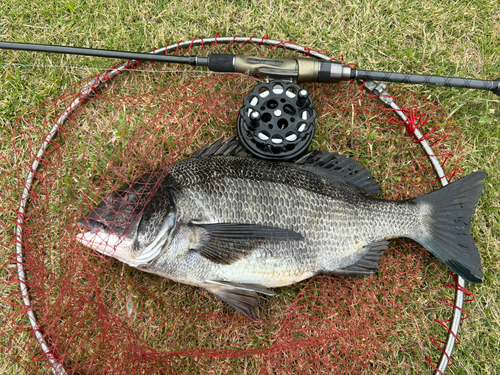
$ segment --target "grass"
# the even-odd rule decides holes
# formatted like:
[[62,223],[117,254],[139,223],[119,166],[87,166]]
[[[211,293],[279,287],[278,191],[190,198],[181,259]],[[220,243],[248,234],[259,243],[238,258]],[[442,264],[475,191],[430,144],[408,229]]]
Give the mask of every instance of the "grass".
[[[346,62],[354,62],[362,69],[385,70],[489,79],[500,77],[500,14],[497,1],[371,1],[353,1],[266,2],[166,1],[84,1],[25,1],[15,0],[2,5],[0,16],[0,40],[67,45],[137,51],[148,51],[157,46],[198,36],[229,35],[268,35],[272,39],[292,40],[315,49],[326,49],[332,56],[343,54]],[[462,343],[456,346],[453,356],[455,363],[448,371],[453,374],[490,374],[500,367],[500,314],[498,305],[500,265],[499,171],[497,154],[500,147],[499,97],[487,92],[414,86],[411,91],[424,95],[457,120],[462,132],[463,174],[482,169],[489,174],[484,194],[474,218],[472,229],[482,256],[485,269],[485,279],[482,285],[466,285],[477,296],[475,301],[466,305],[470,317],[462,322],[459,336]],[[0,132],[0,139],[7,139],[10,135],[4,127],[37,105],[59,96],[75,82],[106,69],[115,63],[104,59],[7,51],[0,51]],[[9,277],[15,271],[6,258],[14,249],[1,242],[0,253],[1,279]],[[2,155],[1,173],[15,174],[7,161],[19,157],[9,144],[2,142],[0,148]],[[0,352],[0,372],[10,374],[22,373],[21,369],[4,357]],[[25,346],[29,335],[9,344],[13,351]],[[0,290],[3,298],[10,290]],[[15,198],[7,196],[1,204]],[[20,324],[25,325],[24,318],[20,318]],[[5,240],[4,234],[0,232],[0,239]]]

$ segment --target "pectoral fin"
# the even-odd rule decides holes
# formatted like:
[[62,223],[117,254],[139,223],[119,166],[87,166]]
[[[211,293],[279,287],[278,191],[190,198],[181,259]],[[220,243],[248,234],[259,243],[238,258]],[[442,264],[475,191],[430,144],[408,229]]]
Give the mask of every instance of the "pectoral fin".
[[251,224],[236,224],[224,223],[204,224],[191,222],[187,225],[203,233],[197,233],[202,239],[199,246],[190,250],[197,252],[214,263],[223,264],[230,264],[250,254],[257,245],[265,241],[304,240],[303,236],[298,233],[291,230],[267,226]]

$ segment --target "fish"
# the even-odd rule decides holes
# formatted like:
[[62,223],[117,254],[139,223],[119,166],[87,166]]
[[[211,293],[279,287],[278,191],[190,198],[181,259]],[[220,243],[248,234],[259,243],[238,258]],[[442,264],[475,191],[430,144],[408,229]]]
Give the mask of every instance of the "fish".
[[477,171],[430,193],[402,201],[374,198],[381,190],[368,170],[353,159],[338,153],[310,151],[293,162],[268,161],[249,156],[234,136],[225,142],[220,140],[199,150],[191,156],[155,173],[149,173],[109,195],[76,224],[86,231],[75,236],[78,242],[102,254],[109,256],[138,269],[182,283],[204,288],[250,318],[258,318],[255,310],[260,304],[259,294],[271,296],[276,294],[273,289],[293,284],[317,275],[348,276],[365,276],[376,272],[381,255],[388,249],[390,239],[404,237],[416,241],[462,278],[473,283],[481,283],[483,275],[480,255],[470,231],[470,221],[483,191],[486,172]]

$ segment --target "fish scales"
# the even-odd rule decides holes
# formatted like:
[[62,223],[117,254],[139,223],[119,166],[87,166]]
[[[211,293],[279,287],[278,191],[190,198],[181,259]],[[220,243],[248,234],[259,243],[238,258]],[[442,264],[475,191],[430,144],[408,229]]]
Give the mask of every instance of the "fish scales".
[[[230,265],[216,265],[195,253],[187,255],[197,259],[196,267],[191,263],[183,270],[176,264],[175,279],[184,282],[196,278],[199,283],[206,279],[230,279],[235,282],[260,284],[270,287],[278,287],[305,279],[321,270],[327,271],[345,267],[355,263],[367,251],[363,246],[384,239],[412,234],[419,225],[422,210],[415,204],[375,200],[361,196],[353,189],[300,169],[290,164],[283,165],[257,162],[229,157],[204,157],[177,163],[169,172],[170,183],[182,191],[177,198],[177,206],[180,216],[201,222],[243,223],[285,228],[304,235],[304,241],[285,241],[267,242],[254,249],[250,255]],[[166,254],[147,268],[151,270],[173,269],[166,264],[171,258]],[[290,278],[276,277],[276,269],[294,270],[289,272]]]
[[339,154],[311,151],[293,163],[272,162],[241,156],[242,149],[234,138],[224,143],[218,142],[197,152],[195,156],[174,164],[170,169],[147,175],[122,189],[109,195],[85,217],[78,221],[78,225],[88,231],[77,235],[77,241],[103,254],[108,255],[139,269],[180,282],[205,288],[247,316],[256,317],[254,308],[260,305],[257,293],[275,295],[269,288],[289,285],[318,274],[330,274],[336,276],[362,276],[375,272],[379,259],[388,246],[387,239],[405,237],[414,239],[467,281],[479,283],[482,277],[481,258],[469,230],[469,223],[484,186],[480,181],[486,177],[485,172],[476,172],[431,193],[404,201],[394,201],[371,198],[379,192],[378,185],[364,168],[354,161]]

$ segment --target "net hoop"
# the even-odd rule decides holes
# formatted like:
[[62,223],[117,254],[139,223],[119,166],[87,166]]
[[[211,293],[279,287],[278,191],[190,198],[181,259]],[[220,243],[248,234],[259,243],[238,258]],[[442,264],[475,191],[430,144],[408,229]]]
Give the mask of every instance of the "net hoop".
[[[23,234],[24,216],[29,200],[31,187],[38,168],[47,148],[57,134],[59,129],[85,101],[102,89],[119,74],[128,70],[132,70],[138,65],[137,61],[132,60],[105,71],[90,81],[81,89],[79,94],[63,112],[45,138],[37,154],[34,158],[24,186],[15,223],[16,227],[16,259],[19,283],[25,310],[34,334],[55,375],[69,375],[62,364],[56,359],[43,336],[41,327],[37,320],[31,304],[23,258]],[[320,52],[299,45],[292,42],[284,42],[272,39],[240,36],[230,37],[217,36],[206,38],[197,38],[191,41],[186,41],[168,45],[150,52],[156,54],[176,53],[180,49],[189,49],[206,45],[229,44],[244,44],[251,43],[278,48],[282,48],[319,59],[331,61],[332,58]],[[430,365],[436,370],[435,374],[444,374],[450,360],[457,337],[462,315],[464,298],[465,280],[457,275],[457,284],[452,315],[448,329],[448,334],[439,363],[435,366]],[[408,123],[409,119],[388,92],[385,84],[371,81],[360,81],[364,89],[374,98],[382,102],[384,106],[394,111],[404,124]],[[448,185],[448,181],[440,163],[426,139],[418,129],[414,129],[413,134],[415,141],[421,145],[442,186]]]

